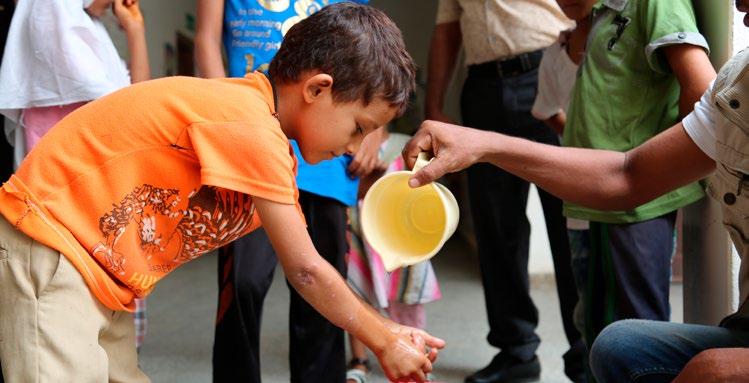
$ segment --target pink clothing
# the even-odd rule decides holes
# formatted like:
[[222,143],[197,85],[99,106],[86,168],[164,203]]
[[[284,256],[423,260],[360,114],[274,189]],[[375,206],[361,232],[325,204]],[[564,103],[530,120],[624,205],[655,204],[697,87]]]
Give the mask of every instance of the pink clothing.
[[54,125],[71,112],[87,103],[85,101],[76,103],[58,106],[36,107],[24,109],[22,117],[25,137],[25,143],[26,153],[29,153],[38,142]]
[[389,318],[397,323],[408,326],[421,329],[426,328],[426,313],[423,304],[406,304],[395,301],[391,301],[385,311],[387,312]]

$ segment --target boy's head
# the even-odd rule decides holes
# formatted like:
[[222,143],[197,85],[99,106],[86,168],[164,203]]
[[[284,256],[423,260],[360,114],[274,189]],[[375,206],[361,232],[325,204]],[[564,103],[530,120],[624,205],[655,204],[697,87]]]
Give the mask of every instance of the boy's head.
[[[269,66],[269,73],[278,89],[293,89],[292,92],[279,92],[279,116],[284,130],[296,139],[306,161],[313,163],[341,154],[355,152],[366,134],[388,122],[404,110],[415,85],[415,64],[406,50],[399,28],[382,12],[372,7],[347,2],[327,6],[292,27],[285,36],[280,48]],[[284,96],[295,100],[281,100]]]
[[565,15],[569,18],[573,20],[580,20],[588,16],[591,12],[593,7],[599,0],[557,0],[557,2],[560,7]]

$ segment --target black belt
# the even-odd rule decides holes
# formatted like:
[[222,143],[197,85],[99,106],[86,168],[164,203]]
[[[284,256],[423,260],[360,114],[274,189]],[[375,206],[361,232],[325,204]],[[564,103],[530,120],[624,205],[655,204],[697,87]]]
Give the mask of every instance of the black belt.
[[531,71],[538,68],[543,54],[543,49],[531,52],[525,53],[503,60],[497,60],[479,64],[469,65],[468,70],[469,76],[499,78],[514,77]]

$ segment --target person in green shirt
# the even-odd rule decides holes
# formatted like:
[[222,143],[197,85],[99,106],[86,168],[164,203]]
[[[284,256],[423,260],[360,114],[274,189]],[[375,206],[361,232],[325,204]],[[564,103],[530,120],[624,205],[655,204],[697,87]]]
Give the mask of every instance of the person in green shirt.
[[[584,0],[585,6],[592,7],[592,25],[587,44],[586,51],[571,98],[562,146],[610,150],[624,152],[634,148],[676,123],[691,110],[715,74],[707,56],[708,48],[706,40],[698,31],[691,0]],[[564,208],[564,216],[590,221],[588,259],[574,266],[577,285],[584,291],[584,338],[590,346],[599,332],[607,325],[619,319],[632,318],[668,321],[670,317],[669,295],[670,273],[676,210],[702,198],[704,194],[698,183],[691,183],[632,209],[604,211],[566,202]],[[577,180],[582,183],[598,183],[597,179],[591,177]]]

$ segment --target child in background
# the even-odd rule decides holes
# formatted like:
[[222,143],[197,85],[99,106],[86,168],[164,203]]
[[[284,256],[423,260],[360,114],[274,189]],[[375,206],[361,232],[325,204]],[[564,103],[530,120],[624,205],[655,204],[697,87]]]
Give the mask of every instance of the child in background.
[[[544,122],[548,126],[562,136],[566,120],[566,111],[568,107],[571,93],[577,77],[579,66],[584,58],[586,41],[591,24],[590,8],[580,5],[577,1],[563,0],[557,0],[558,4],[566,16],[576,22],[575,28],[569,31],[562,32],[558,41],[545,50],[539,66],[539,78],[537,94],[531,110],[533,117]],[[583,281],[587,278],[587,259],[589,250],[588,221],[574,218],[567,218],[568,237],[570,244],[572,270],[576,280]],[[583,299],[578,299],[574,314],[575,325],[580,332],[584,332],[584,303]],[[584,297],[584,290],[580,283],[576,283],[579,297]]]
[[[14,14],[6,46],[6,52],[0,70],[0,112],[17,124],[14,149],[17,165],[47,131],[69,113],[88,102],[136,82],[148,80],[150,76],[145,35],[144,21],[137,0],[23,0],[18,6]],[[129,70],[120,57],[112,41],[100,19],[110,7],[127,37],[130,60]],[[137,300],[136,305],[136,346],[140,347],[146,332],[146,301]]]
[[531,112],[534,117],[553,129],[561,136],[563,133],[566,120],[566,112],[579,67],[584,57],[586,40],[590,29],[590,9],[576,5],[568,5],[569,0],[557,0],[558,4],[566,16],[576,22],[575,28],[561,33],[558,41],[551,45],[545,50],[539,65],[539,82],[536,97]]
[[[384,139],[380,151],[380,160],[387,170],[374,173],[361,179],[359,190],[359,206],[350,208],[350,224],[349,237],[350,249],[347,255],[348,273],[348,282],[354,291],[372,306],[386,312],[389,318],[397,323],[411,327],[422,329],[426,328],[426,315],[423,305],[441,298],[441,292],[431,262],[427,260],[414,265],[395,270],[391,273],[386,272],[381,258],[367,242],[361,230],[359,214],[362,200],[367,191],[380,176],[393,172],[406,170],[405,165],[400,153],[411,136],[395,133],[389,133],[383,128]],[[347,383],[366,383],[368,375],[371,370],[364,344],[354,337],[349,336],[352,356],[346,376]]]
[[340,276],[315,250],[303,221],[295,179],[296,161],[288,140],[295,139],[303,156],[312,164],[357,149],[366,135],[391,120],[404,108],[414,87],[415,68],[396,25],[383,13],[367,6],[342,2],[325,8],[292,27],[271,63],[268,76],[257,72],[240,79],[209,79],[173,77],[146,82],[122,89],[77,109],[54,126],[0,190],[0,291],[0,306],[15,310],[0,310],[0,350],[4,379],[9,383],[37,381],[52,375],[59,381],[148,381],[137,366],[132,315],[134,297],[145,297],[163,277],[183,264],[263,225],[290,282],[307,301],[333,323],[356,336],[375,352],[389,379],[423,382],[444,342],[424,332],[386,320],[356,298]]
[[[643,0],[635,1],[593,0],[573,1],[564,2],[592,12],[591,26],[585,51],[570,99],[562,146],[627,152],[673,125],[690,112],[716,74],[707,55],[707,42],[699,31],[691,0]],[[704,194],[701,186],[696,182],[672,191],[632,209],[612,211],[587,207],[565,200],[564,213],[566,217],[589,221],[587,272],[576,271],[575,279],[578,289],[583,289],[584,339],[589,347],[605,326],[620,319],[633,318],[666,321],[670,319],[669,291],[673,238],[676,210],[702,198]],[[599,184],[601,179],[582,177],[575,182]]]
[[[4,56],[0,72],[0,112],[23,129],[23,140],[16,139],[16,143],[23,144],[23,154],[28,153],[51,127],[66,115],[87,102],[134,83],[150,78],[143,20],[137,0],[27,0],[19,3],[14,14],[6,45],[6,52],[12,53]],[[129,73],[100,19],[110,6],[126,34],[131,58]]]

